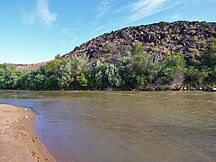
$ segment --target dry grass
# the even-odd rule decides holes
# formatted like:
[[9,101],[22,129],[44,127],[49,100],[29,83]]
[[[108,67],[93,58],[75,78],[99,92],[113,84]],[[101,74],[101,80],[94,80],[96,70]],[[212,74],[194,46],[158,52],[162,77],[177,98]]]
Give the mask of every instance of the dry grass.
[[42,63],[33,64],[23,65],[19,65],[15,68],[23,70],[28,70],[39,69],[41,67],[46,65],[48,63],[46,62],[40,62]]

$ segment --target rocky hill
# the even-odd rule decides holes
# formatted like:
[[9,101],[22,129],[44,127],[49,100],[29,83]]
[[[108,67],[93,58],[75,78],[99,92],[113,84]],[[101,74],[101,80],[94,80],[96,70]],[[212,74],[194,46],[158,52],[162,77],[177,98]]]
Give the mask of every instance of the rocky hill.
[[73,55],[78,56],[85,54],[89,56],[90,60],[93,61],[96,59],[100,59],[101,61],[108,62],[112,61],[117,56],[123,55],[132,51],[135,44],[140,42],[144,48],[152,57],[154,61],[158,61],[163,59],[167,54],[174,53],[180,53],[184,54],[184,57],[187,62],[193,60],[200,56],[207,47],[211,37],[216,37],[216,23],[204,22],[197,22],[180,21],[171,23],[162,22],[148,25],[144,25],[132,27],[125,28],[117,31],[113,31],[107,34],[107,33],[93,39],[85,43],[78,47],[74,48],[74,50],[61,57],[64,58],[69,58]]

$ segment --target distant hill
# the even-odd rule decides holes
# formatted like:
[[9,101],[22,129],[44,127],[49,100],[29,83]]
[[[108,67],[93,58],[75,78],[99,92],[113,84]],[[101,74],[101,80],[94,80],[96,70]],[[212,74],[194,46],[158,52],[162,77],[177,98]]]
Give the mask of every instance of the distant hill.
[[62,56],[62,58],[69,58],[74,55],[79,56],[85,54],[89,55],[90,61],[94,61],[99,58],[103,62],[112,62],[116,56],[120,56],[132,51],[135,44],[140,42],[144,48],[152,57],[154,61],[158,61],[163,59],[167,55],[171,53],[180,53],[184,54],[184,57],[187,62],[193,61],[203,53],[207,47],[211,38],[216,36],[216,22],[197,22],[180,21],[171,23],[162,22],[148,25],[144,25],[132,27],[128,27],[123,29],[104,34],[89,41],[76,48],[72,51]]
[[17,64],[15,65],[17,69],[24,70],[29,70],[38,69],[42,67],[48,63],[46,62],[40,62],[42,63],[30,64]]

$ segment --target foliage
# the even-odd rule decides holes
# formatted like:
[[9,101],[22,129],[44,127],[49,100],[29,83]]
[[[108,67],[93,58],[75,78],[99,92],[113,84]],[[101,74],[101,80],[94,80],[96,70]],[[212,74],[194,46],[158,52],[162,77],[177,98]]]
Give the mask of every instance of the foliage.
[[95,63],[89,62],[89,58],[85,55],[78,57],[72,57],[67,60],[62,60],[57,58],[49,62],[44,66],[37,70],[20,70],[15,67],[15,65],[7,64],[0,64],[0,89],[16,89],[39,90],[54,90],[93,89],[99,89],[103,90],[111,87],[111,88],[120,90],[143,89],[150,85],[170,85],[174,80],[178,79],[178,75],[184,76],[184,84],[196,88],[214,85],[216,85],[216,39],[212,39],[208,49],[203,54],[195,64],[185,64],[185,60],[182,54],[173,53],[163,60],[158,62],[153,62],[151,56],[143,49],[142,44],[138,42],[134,47],[133,51],[115,59],[112,63],[103,62],[98,59]]
[[24,77],[26,73],[24,72],[26,71],[21,70],[17,70],[15,67],[15,66],[8,64],[1,64],[0,67],[0,88],[3,89],[14,89],[19,88],[19,87],[21,83],[20,84],[20,79]]
[[45,73],[49,73],[54,72],[52,71],[56,69],[60,66],[59,65],[64,61],[60,59],[55,59],[53,60],[48,62],[43,68],[43,69]]
[[91,87],[94,88],[104,89],[110,86],[113,87],[120,87],[122,83],[122,79],[119,73],[119,70],[117,66],[113,64],[103,63],[105,64],[98,63],[96,67],[93,68],[91,75],[92,80],[91,81]]
[[216,38],[212,38],[209,48],[204,52],[200,59],[202,64],[202,66],[208,67],[206,68],[212,67],[216,65]]
[[151,71],[149,75],[152,82],[156,82],[158,84],[169,84],[179,72],[184,72],[185,68],[185,63],[184,58],[182,54],[172,54],[163,61],[159,63],[152,64]]
[[58,73],[58,84],[61,89],[77,89],[88,86],[88,82],[87,78],[89,73],[90,67],[89,60],[88,62],[88,57],[85,55],[84,55],[80,58],[72,57],[71,59],[65,62],[64,61],[62,65],[61,63]]
[[157,24],[161,27],[165,27],[164,26],[170,23],[162,21]]
[[202,71],[202,72],[197,69],[193,67],[189,67],[185,74],[187,83],[190,83],[188,84],[194,87],[199,87],[203,86],[204,82],[204,80],[208,77],[208,73],[206,71]]

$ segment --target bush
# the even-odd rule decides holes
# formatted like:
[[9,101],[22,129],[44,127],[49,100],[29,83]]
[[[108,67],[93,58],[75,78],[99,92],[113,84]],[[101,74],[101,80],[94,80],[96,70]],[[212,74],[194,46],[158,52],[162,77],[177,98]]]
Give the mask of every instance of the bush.
[[196,88],[202,87],[204,84],[204,80],[208,77],[208,73],[206,71],[202,71],[202,72],[197,69],[193,67],[189,67],[185,73],[186,83]]
[[122,83],[122,79],[119,73],[119,70],[117,66],[113,64],[109,64],[105,63],[104,64],[98,63],[96,67],[92,70],[91,78],[91,84],[92,88],[95,88],[104,89],[108,87],[111,87],[116,88],[121,87]]
[[201,61],[201,65],[205,67],[210,68],[214,67],[216,64],[216,38],[212,38],[212,40],[211,40],[209,48],[204,52],[200,59]]
[[167,22],[162,21],[157,24],[161,27],[163,27],[169,23]]
[[60,88],[67,89],[79,89],[83,87],[87,87],[88,85],[88,76],[90,68],[90,64],[88,62],[88,57],[85,55],[84,55],[80,58],[72,57],[71,59],[67,61],[62,63],[58,71],[58,83]]
[[157,65],[158,69],[156,70],[158,71],[156,75],[158,81],[155,81],[160,83],[158,84],[167,84],[171,82],[176,73],[183,72],[184,72],[185,68],[185,64],[183,55],[181,54],[173,54],[168,57],[162,62]]

